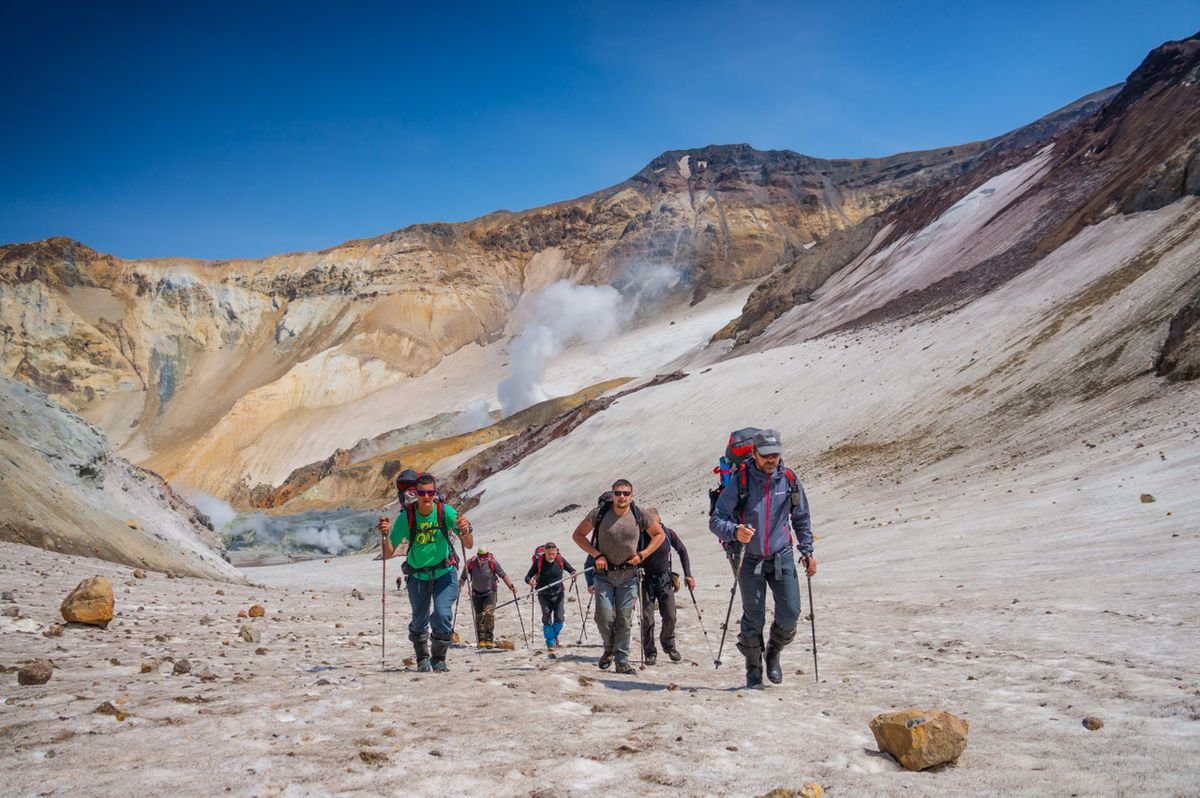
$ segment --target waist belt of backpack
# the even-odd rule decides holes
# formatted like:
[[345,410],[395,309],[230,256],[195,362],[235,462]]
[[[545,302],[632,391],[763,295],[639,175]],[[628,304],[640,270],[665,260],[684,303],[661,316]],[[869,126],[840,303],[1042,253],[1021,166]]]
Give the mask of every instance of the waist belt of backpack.
[[622,571],[635,569],[641,566],[626,563],[619,565],[609,565],[607,569],[609,571]]
[[440,563],[430,566],[418,568],[414,568],[405,560],[401,567],[403,572],[407,575],[412,575],[427,574],[431,577],[437,571],[448,566],[455,567],[455,562],[452,558],[447,557]]
[[773,578],[777,581],[783,580],[783,574],[781,566],[781,558],[790,552],[790,547],[781,550],[775,554],[764,558],[758,558],[748,554],[745,559],[747,560],[746,566],[754,562],[752,572],[756,576],[762,576],[764,563],[769,562],[773,562]]

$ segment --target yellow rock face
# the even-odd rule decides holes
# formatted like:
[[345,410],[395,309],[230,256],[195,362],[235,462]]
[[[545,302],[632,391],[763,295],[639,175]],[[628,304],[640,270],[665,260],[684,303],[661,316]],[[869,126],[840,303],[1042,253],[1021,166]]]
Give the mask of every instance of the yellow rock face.
[[112,586],[108,579],[100,576],[82,580],[63,601],[60,610],[65,621],[95,625],[104,629],[113,618],[115,604]]
[[943,711],[912,708],[906,710],[878,715],[871,721],[870,726],[880,750],[891,755],[906,769],[916,771],[957,760],[966,747],[968,731],[968,722]]

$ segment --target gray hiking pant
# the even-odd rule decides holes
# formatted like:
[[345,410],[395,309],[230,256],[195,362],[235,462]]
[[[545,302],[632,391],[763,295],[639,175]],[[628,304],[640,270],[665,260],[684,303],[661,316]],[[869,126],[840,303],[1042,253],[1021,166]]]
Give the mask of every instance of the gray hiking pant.
[[635,568],[618,571],[597,572],[595,578],[595,597],[596,601],[595,620],[601,636],[605,654],[612,655],[618,663],[628,661],[634,610],[639,584]]
[[648,657],[657,653],[654,640],[656,606],[662,618],[661,643],[664,651],[675,650],[676,605],[675,594],[671,586],[670,573],[653,575],[649,573],[644,577],[641,610],[641,640],[644,656]]
[[786,632],[794,632],[801,612],[801,601],[794,552],[790,547],[765,560],[753,558],[747,555],[743,563],[738,585],[742,598],[743,612],[740,625],[741,639],[752,645],[762,646],[762,634],[765,623],[766,609],[766,595],[769,587],[774,599],[774,624]]

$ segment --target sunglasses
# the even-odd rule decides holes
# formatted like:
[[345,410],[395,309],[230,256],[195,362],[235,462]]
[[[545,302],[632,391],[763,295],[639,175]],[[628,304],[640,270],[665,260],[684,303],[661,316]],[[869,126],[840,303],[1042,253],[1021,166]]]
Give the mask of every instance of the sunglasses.
[[431,497],[437,494],[436,488],[435,490],[421,490],[419,489],[414,492],[420,497]]
[[632,491],[613,491],[613,495],[616,496],[626,497],[632,495]]

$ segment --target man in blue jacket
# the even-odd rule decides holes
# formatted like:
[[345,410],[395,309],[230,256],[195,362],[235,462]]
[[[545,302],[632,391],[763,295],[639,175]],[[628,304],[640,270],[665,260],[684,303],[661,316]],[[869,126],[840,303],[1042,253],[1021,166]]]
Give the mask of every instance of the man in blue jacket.
[[[745,548],[744,559],[737,577],[744,604],[737,647],[745,655],[747,688],[762,689],[766,592],[769,587],[773,596],[775,612],[765,653],[767,676],[774,684],[782,683],[781,650],[794,639],[801,610],[800,593],[792,547],[793,534],[808,576],[816,575],[809,506],[802,485],[792,472],[781,464],[781,441],[777,430],[764,429],[755,435],[752,458],[733,472],[722,490],[710,521],[710,530],[725,544],[737,544]],[[738,545],[726,545],[734,553]]]

